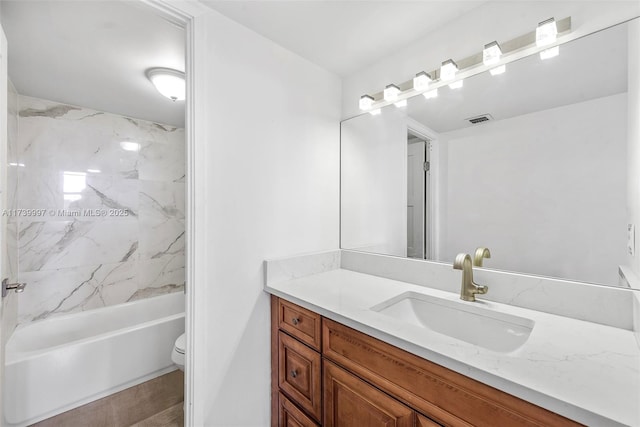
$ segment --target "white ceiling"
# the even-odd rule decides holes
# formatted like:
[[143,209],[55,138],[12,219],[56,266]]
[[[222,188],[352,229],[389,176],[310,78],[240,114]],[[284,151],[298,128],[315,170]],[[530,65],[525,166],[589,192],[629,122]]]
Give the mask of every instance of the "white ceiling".
[[184,71],[184,31],[158,16],[138,2],[104,1],[3,1],[1,7],[2,24],[9,44],[9,75],[18,93],[172,125],[184,126],[184,102],[173,102],[159,94],[145,76],[145,71],[152,67],[166,67]]
[[340,76],[346,76],[375,62],[475,8],[481,6],[485,1],[462,1],[458,0],[440,1],[427,0],[417,1],[359,1],[355,0],[339,1],[311,1],[303,0],[293,1],[200,0],[208,6],[293,52]]
[[[184,126],[184,102],[174,103],[158,94],[144,75],[149,67],[164,67],[184,70],[184,31],[161,18],[137,1],[96,0],[90,1],[64,0],[0,0],[2,23],[9,42],[9,75],[17,90],[21,94],[178,126]],[[326,69],[344,76],[375,62],[476,7],[484,1],[360,1],[348,0],[305,1],[228,1],[202,0],[206,5]]]

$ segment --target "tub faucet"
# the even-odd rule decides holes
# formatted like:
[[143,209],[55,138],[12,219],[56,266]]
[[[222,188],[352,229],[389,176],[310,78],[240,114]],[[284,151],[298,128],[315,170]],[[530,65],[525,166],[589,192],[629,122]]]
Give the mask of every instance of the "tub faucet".
[[13,290],[17,293],[19,293],[23,292],[27,284],[25,283],[10,283],[8,282],[8,278],[2,279],[1,294],[2,297],[6,297],[8,293],[9,290]]
[[476,249],[473,261],[473,265],[476,266],[482,267],[483,265],[483,259],[486,258],[491,258],[491,255],[489,249],[485,247],[478,247]]
[[454,269],[462,270],[462,277],[460,297],[463,300],[472,302],[476,301],[475,296],[477,294],[485,294],[488,290],[487,286],[478,285],[473,282],[473,266],[471,258],[469,254],[461,253],[456,256],[453,266]]

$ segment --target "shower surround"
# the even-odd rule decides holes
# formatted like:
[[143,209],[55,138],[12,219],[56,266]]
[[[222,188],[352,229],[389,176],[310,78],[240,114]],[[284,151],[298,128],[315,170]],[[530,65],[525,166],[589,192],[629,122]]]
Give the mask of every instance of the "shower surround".
[[10,207],[18,209],[9,219],[17,235],[17,264],[19,280],[29,283],[19,302],[18,322],[23,323],[62,314],[102,307],[184,290],[185,137],[184,129],[93,110],[19,95],[17,158],[10,160],[17,173],[17,190]]

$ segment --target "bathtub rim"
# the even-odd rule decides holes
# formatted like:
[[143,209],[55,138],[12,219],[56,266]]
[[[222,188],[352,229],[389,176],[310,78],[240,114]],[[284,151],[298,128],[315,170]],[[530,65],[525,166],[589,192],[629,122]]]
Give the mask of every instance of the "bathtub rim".
[[142,303],[147,303],[154,298],[166,298],[171,297],[176,298],[177,292],[159,296],[106,307],[102,307],[75,313],[70,313],[20,325],[16,327],[7,341],[5,349],[5,367],[19,362],[25,360],[36,358],[46,353],[66,346],[75,345],[80,345],[97,341],[122,333],[124,331],[134,331],[166,321],[170,321],[181,318],[185,318],[185,310],[178,313],[155,318],[145,322],[132,324],[122,327],[86,337],[68,341],[63,343],[35,350],[25,351],[16,350],[11,346],[12,340],[16,334],[25,329],[39,326],[41,322],[52,321],[61,321],[102,310],[107,310],[112,307],[139,305]]

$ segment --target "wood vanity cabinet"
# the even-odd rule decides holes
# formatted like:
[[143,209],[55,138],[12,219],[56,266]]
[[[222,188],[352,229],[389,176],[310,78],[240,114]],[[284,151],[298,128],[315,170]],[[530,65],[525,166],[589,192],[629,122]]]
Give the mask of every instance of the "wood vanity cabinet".
[[414,427],[459,426],[508,426],[579,426],[575,422],[438,365],[272,295],[272,426],[374,427],[379,426]]

